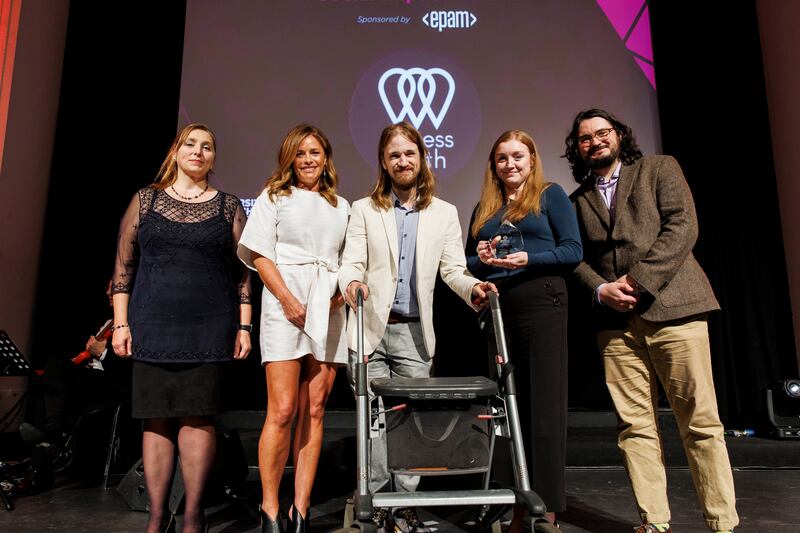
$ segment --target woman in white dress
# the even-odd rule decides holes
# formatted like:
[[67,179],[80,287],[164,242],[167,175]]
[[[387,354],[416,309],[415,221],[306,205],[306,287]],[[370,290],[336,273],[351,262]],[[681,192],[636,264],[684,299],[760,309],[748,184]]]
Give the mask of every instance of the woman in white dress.
[[[289,516],[288,531],[305,531],[313,484],[322,442],[324,409],[339,365],[347,362],[343,299],[337,288],[336,278],[349,214],[349,203],[335,194],[338,178],[333,164],[331,144],[317,127],[301,124],[292,129],[284,139],[278,155],[278,167],[269,179],[257,200],[239,242],[238,255],[245,264],[258,272],[264,284],[260,329],[261,358],[265,369],[268,397],[267,416],[259,443],[259,468],[262,487],[261,532],[283,532],[278,501],[279,485],[291,446],[295,469],[294,501]],[[292,423],[296,415],[297,419],[292,441]]]

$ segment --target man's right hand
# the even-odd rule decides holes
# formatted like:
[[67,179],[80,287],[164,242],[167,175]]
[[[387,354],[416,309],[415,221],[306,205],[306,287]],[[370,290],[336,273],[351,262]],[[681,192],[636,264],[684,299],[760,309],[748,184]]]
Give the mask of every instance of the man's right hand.
[[356,307],[357,296],[357,292],[358,288],[361,288],[363,292],[363,296],[364,300],[367,300],[369,295],[369,290],[367,285],[358,281],[351,281],[348,285],[346,291],[346,298],[348,305],[355,309]]
[[103,353],[107,347],[107,340],[97,340],[95,336],[91,336],[86,344],[86,350],[95,358],[100,358]]
[[627,312],[634,309],[638,301],[638,297],[635,295],[638,290],[626,282],[617,280],[619,281],[605,283],[599,286],[597,290],[597,295],[600,302],[610,308],[620,312]]

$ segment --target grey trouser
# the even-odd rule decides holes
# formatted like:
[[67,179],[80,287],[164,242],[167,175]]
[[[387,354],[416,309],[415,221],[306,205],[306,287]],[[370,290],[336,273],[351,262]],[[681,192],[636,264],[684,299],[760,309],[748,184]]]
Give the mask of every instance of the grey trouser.
[[[367,366],[368,384],[372,379],[402,377],[412,378],[421,377],[430,377],[432,369],[432,359],[428,356],[424,342],[421,324],[417,321],[407,323],[388,324],[383,337],[374,353],[370,354]],[[380,415],[373,423],[370,434],[370,472],[369,487],[370,493],[374,494],[386,486],[390,479],[387,464],[387,453],[384,416]],[[395,475],[394,479],[396,492],[414,492],[419,484],[419,476]],[[355,386],[355,365],[358,357],[355,352],[349,351],[348,377],[351,387]],[[369,387],[370,401],[375,397],[370,386]],[[378,408],[382,410],[382,403],[379,398]]]

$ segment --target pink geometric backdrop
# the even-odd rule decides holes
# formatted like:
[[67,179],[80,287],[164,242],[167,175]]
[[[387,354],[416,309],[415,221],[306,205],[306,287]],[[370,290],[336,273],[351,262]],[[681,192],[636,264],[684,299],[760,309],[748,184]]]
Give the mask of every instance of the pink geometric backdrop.
[[597,0],[597,2],[626,46],[654,89],[656,88],[648,9],[646,0]]

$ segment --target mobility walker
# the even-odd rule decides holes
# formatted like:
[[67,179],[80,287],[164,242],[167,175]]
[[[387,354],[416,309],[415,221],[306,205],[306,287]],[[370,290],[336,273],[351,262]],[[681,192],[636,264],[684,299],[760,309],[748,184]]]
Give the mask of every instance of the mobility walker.
[[[495,293],[488,293],[497,349],[495,362],[497,366],[496,381],[482,377],[372,379],[371,384],[375,397],[383,399],[384,411],[380,410],[380,401],[371,411],[367,382],[367,364],[363,343],[363,293],[357,292],[357,364],[355,370],[356,426],[357,436],[356,491],[346,510],[343,531],[356,531],[356,527],[363,533],[375,533],[377,527],[371,520],[374,508],[452,506],[474,506],[478,509],[472,530],[476,532],[499,531],[499,520],[515,503],[528,509],[534,531],[555,533],[560,530],[544,519],[546,509],[542,500],[530,487],[517,406],[513,368],[510,363],[498,297]],[[369,444],[371,421],[382,414],[386,417],[385,424],[389,473],[426,476],[437,475],[483,474],[482,488],[477,490],[369,493],[370,465]],[[515,486],[511,488],[490,488],[490,473],[496,433],[509,438]]]

